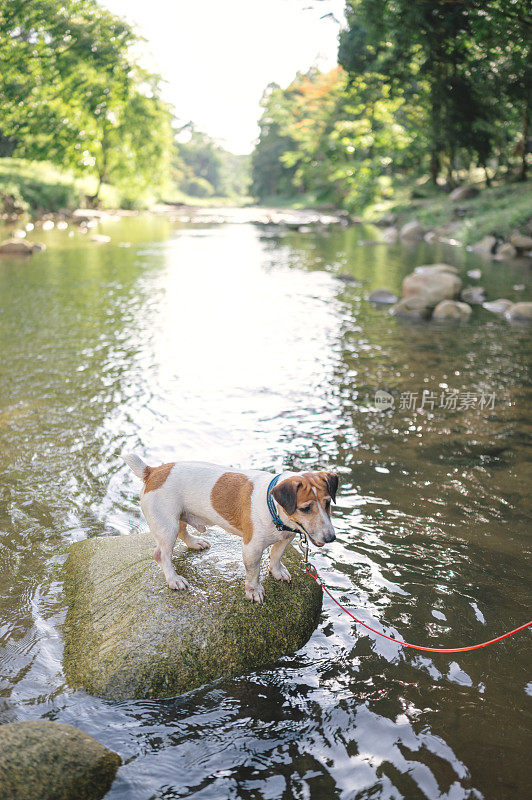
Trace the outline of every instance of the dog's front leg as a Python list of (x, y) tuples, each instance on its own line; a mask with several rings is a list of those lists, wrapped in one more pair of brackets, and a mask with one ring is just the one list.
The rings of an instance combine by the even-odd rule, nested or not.
[(277, 542), (271, 547), (270, 554), (270, 571), (274, 578), (278, 580), (289, 582), (291, 581), (291, 576), (289, 571), (281, 562), (282, 556), (286, 547), (293, 537), (288, 538)]
[(243, 545), (243, 559), (246, 571), (245, 592), (246, 596), (251, 602), (262, 603), (265, 595), (264, 589), (260, 581), (260, 565), (262, 554), (264, 549), (262, 544), (250, 542)]

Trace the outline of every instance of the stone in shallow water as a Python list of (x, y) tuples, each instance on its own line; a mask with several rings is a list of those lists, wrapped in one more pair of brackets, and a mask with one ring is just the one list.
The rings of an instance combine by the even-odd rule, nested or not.
[(121, 761), (120, 757), (86, 734), (70, 725), (43, 720), (4, 724), (0, 726), (0, 797), (4, 800), (98, 800), (104, 796), (110, 787)]
[(377, 289), (370, 293), (368, 297), (369, 302), (376, 304), (388, 305), (396, 303), (398, 301), (398, 297), (391, 290), (385, 289)]
[(435, 308), (433, 314), (433, 319), (437, 320), (450, 319), (466, 319), (471, 315), (472, 311), (471, 307), (467, 303), (450, 300), (443, 300)]
[(150, 533), (94, 538), (73, 544), (65, 567), (68, 610), (64, 628), (64, 663), (67, 679), (72, 687), (86, 689), (89, 693), (114, 700), (173, 696), (222, 677), (236, 676), (273, 663), (281, 656), (294, 652), (306, 643), (318, 623), (322, 601), (322, 588), (299, 568), (299, 553), (289, 545), (282, 560), (292, 573), (292, 584), (281, 583), (269, 575), (265, 580), (266, 599), (263, 605), (252, 604), (244, 596), (244, 573), (240, 538), (222, 532), (210, 531), (211, 549), (191, 552), (178, 542), (174, 556), (177, 571), (190, 582), (193, 591), (171, 591), (166, 584), (162, 572), (153, 559), (154, 541)]

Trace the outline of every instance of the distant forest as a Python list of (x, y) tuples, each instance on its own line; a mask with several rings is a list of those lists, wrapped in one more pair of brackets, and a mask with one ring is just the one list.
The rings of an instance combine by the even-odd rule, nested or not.
[(530, 117), (532, 16), (530, 3), (523, 0), (346, 0), (347, 27), (340, 34), (338, 68), (324, 75), (315, 69), (299, 75), (286, 89), (272, 83), (264, 92), (259, 141), (252, 158), (252, 192), (259, 198), (313, 193), (315, 197), (357, 210), (382, 197), (390, 197), (398, 183), (426, 175), (433, 184), (453, 187), (476, 169), (488, 184), (494, 179), (526, 180), (531, 147)]

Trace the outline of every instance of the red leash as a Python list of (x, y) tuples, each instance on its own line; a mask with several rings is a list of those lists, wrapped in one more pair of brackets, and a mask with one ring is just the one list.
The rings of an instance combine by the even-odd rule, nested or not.
[(470, 646), (457, 648), (441, 648), (425, 647), (398, 640), (374, 629), (356, 617), (336, 599), (328, 589), (324, 585), (318, 575), (315, 567), (307, 561), (302, 561), (302, 567), (306, 573), (312, 577), (322, 588), (325, 592), (334, 602), (338, 606), (357, 623), (376, 634), (399, 645), (417, 650), (429, 652), (448, 653), (453, 653), (470, 651), (479, 649), (495, 643), (507, 638), (531, 626), (532, 626), (532, 621), (521, 626), (494, 639)]

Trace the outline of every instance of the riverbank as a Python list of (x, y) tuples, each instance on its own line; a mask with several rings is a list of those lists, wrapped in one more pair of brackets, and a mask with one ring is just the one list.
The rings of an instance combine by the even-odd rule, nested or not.
[(531, 186), (525, 182), (485, 187), (481, 184), (465, 185), (455, 192), (446, 193), (441, 190), (419, 188), (417, 197), (416, 192), (403, 196), (396, 202), (369, 208), (364, 216), (364, 220), (400, 226), (416, 219), (427, 231), (437, 229), (465, 245), (471, 245), (486, 236), (493, 236), (500, 240), (508, 240), (515, 229), (525, 231), (532, 218)]
[[(90, 205), (97, 189), (97, 182), (94, 176), (81, 177), (68, 170), (61, 169), (51, 163), (12, 158), (0, 158), (0, 218), (13, 219), (25, 215), (37, 218), (50, 214), (62, 213), (67, 215), (76, 209)], [(200, 198), (191, 196), (176, 189), (162, 195), (155, 190), (133, 197), (125, 195), (117, 186), (105, 183), (101, 187), (97, 206), (107, 210), (126, 209), (149, 210), (154, 204), (164, 201), (169, 201), (169, 210), (172, 205), (196, 208), (209, 207), (222, 207), (230, 205), (247, 205), (251, 199), (246, 197), (216, 197)]]

